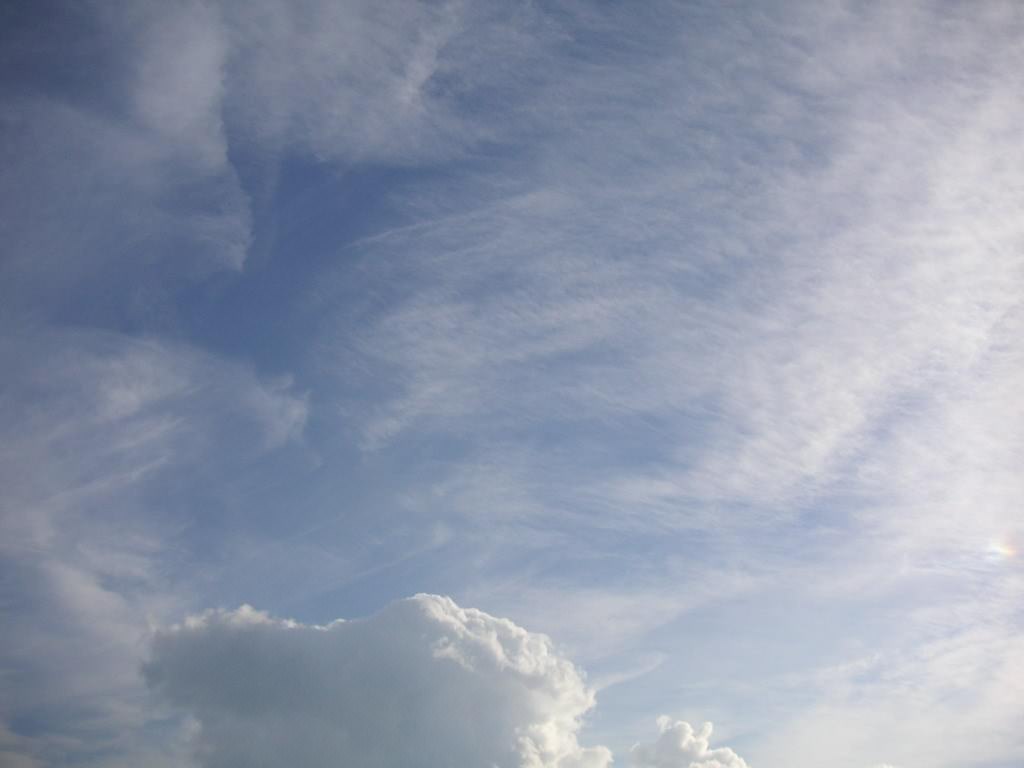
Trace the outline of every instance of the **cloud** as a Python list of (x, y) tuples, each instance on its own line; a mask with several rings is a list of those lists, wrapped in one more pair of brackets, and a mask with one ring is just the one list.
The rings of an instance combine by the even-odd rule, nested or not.
[(501, 138), (503, 119), (510, 115), (526, 92), (522, 85), (544, 40), (551, 37), (540, 13), (526, 6), (483, 3), (346, 0), (343, 4), (321, 0), (235, 2), (227, 0), (218, 4), (226, 38), (224, 115), (227, 127), (243, 148), (291, 151), (297, 149), (344, 166), (354, 162), (380, 162), (410, 165), (469, 154), (481, 142)]
[(140, 704), (143, 691), (136, 671), (149, 625), (185, 611), (190, 602), (183, 585), (195, 575), (195, 560), (185, 567), (178, 546), (195, 521), (210, 514), (209, 504), (196, 503), (196, 484), (207, 475), (226, 482), (250, 461), (300, 437), (307, 414), (307, 402), (285, 382), (263, 381), (245, 366), (213, 356), (187, 344), (130, 337), (120, 333), (50, 328), (9, 338), (0, 334), (0, 358), (11, 364), (0, 401), (0, 486), (0, 602), (9, 607), (0, 641), (0, 659), (8, 670), (0, 699), (0, 728), (12, 732), (13, 746), (46, 765), (108, 760), (131, 751), (149, 711)]
[[(670, 48), (649, 28), (649, 48), (618, 50), (615, 71), (568, 61), (539, 97), (561, 105), (547, 122), (542, 151), (513, 168), (498, 167), (486, 184), (470, 177), (465, 198), (447, 194), (448, 213), (360, 244), (373, 295), (389, 290), (400, 268), (418, 287), (357, 316), (364, 322), (335, 349), (342, 381), (386, 378), (392, 385), (353, 417), (375, 449), (405, 434), (447, 434), (487, 450), (539, 423), (575, 440), (567, 456), (544, 445), (513, 445), (526, 460), (538, 507), (603, 506), (621, 525), (627, 518), (708, 527), (795, 516), (808, 501), (839, 486), (868, 494), (856, 472), (902, 418), (915, 432), (934, 418), (916, 419), (949, 387), (967, 392), (984, 374), (978, 367), (1013, 335), (1004, 319), (1019, 299), (1019, 160), (1010, 129), (1021, 117), (1006, 70), (1016, 71), (1020, 59), (997, 14), (949, 19), (922, 9), (855, 14), (838, 4), (794, 11), (785, 35), (768, 17), (722, 18), (722, 48), (692, 40), (685, 13), (665, 13), (664, 31), (688, 42)], [(585, 480), (572, 501), (552, 504), (567, 473)], [(937, 54), (925, 41), (953, 35), (958, 44)], [(738, 69), (716, 59), (744, 49)], [(350, 304), (335, 326), (352, 329)], [(750, 120), (729, 122), (729, 110), (741, 110)], [(871, 35), (878, 28), (895, 38), (883, 43)], [(708, 123), (721, 129), (699, 144)]]
[[(982, 602), (972, 595), (960, 604), (941, 603), (923, 612), (908, 612), (899, 633), (913, 627), (912, 641), (902, 643), (900, 649), (880, 655), (861, 669), (849, 667), (823, 687), (818, 701), (762, 739), (758, 748), (757, 761), (767, 765), (780, 763), (813, 766), (826, 762), (844, 768), (858, 768), (887, 758), (895, 766), (913, 765), (944, 766), (1019, 764), (1023, 753), (1019, 725), (1024, 713), (1024, 643), (1015, 618), (1020, 602), (1022, 580), (1019, 574), (985, 585), (993, 593)], [(963, 740), (939, 738), (958, 729), (985, 737)], [(967, 577), (959, 573), (947, 579), (949, 584)], [(804, 683), (801, 691), (813, 691), (814, 685)], [(930, 627), (927, 634), (919, 630), (922, 625)]]
[(318, 766), (354, 765), (384, 768), (398, 765), (548, 768), (603, 768), (611, 763), (610, 753), (603, 747), (581, 748), (576, 737), (583, 717), (594, 705), (594, 694), (571, 663), (557, 654), (549, 639), (477, 610), (461, 608), (448, 598), (422, 595), (393, 603), (371, 618), (314, 626), (279, 620), (245, 606), (235, 611), (210, 611), (155, 635), (144, 674), (152, 690), (199, 721), (195, 747), (197, 760), (207, 768), (260, 764)]
[(630, 752), (631, 765), (635, 768), (748, 768), (748, 764), (729, 748), (710, 748), (709, 742), (712, 731), (712, 723), (704, 723), (699, 732), (695, 732), (692, 726), (684, 721), (674, 721), (665, 716), (658, 718), (659, 736), (653, 744), (636, 744)]
[(39, 763), (24, 752), (23, 740), (9, 730), (4, 723), (0, 721), (0, 764), (7, 768), (39, 768)]
[[(148, 621), (241, 597), (220, 578), (192, 584), (184, 573), (230, 538), (222, 570), (268, 603), (265, 585), (239, 578), (241, 539), (271, 539), (283, 568), (266, 569), (266, 549), (244, 554), (254, 573), (274, 573), (283, 594), (339, 591), (321, 564), (379, 589), (388, 564), (403, 563), (409, 590), (440, 589), (530, 620), (593, 660), (662, 633), (652, 657), (681, 648), (675, 618), (757, 581), (769, 608), (822, 592), (857, 601), (915, 577), (913, 602), (944, 601), (946, 611), (901, 610), (886, 632), (835, 625), (831, 644), (803, 638), (828, 654), (856, 642), (932, 649), (932, 657), (882, 653), (884, 685), (852, 676), (788, 728), (762, 728), (785, 765), (909, 763), (927, 752), (934, 766), (982, 759), (944, 744), (965, 711), (988, 758), (1020, 754), (1020, 585), (1012, 558), (993, 559), (992, 543), (1021, 537), (1023, 337), (1020, 106), (1014, 74), (1022, 71), (1020, 6), (995, 2), (940, 13), (931, 5), (786, 4), (757, 15), (701, 4), (653, 2), (641, 10), (602, 4), (294, 0), (187, 0), (120, 7), (57, 3), (3, 38), (12, 62), (4, 89), (0, 318), (18, 342), (0, 339), (0, 459), (0, 600), (14, 608), (4, 622), (0, 752), (55, 765), (128, 753), (120, 734), (143, 731), (134, 672)], [(311, 482), (268, 460), (242, 481), (237, 467), (301, 434), (308, 408), (287, 377), (271, 381), (202, 347), (277, 370), (297, 366), (301, 385), (347, 422), (316, 425), (336, 477)], [(301, 188), (308, 166), (381, 199), (398, 228), (356, 244), (335, 259), (333, 280), (313, 255), (362, 211), (327, 193), (275, 199), (275, 169)], [(274, 301), (253, 305), (269, 272), (243, 268), (254, 235), (266, 260), (301, 275), (328, 316), (287, 323), (296, 284), (274, 280)], [(426, 530), (454, 531), (435, 559), (412, 562)], [(241, 333), (248, 312), (279, 330), (281, 345)], [(698, 683), (722, 698), (745, 674), (713, 671)], [(859, 736), (886, 730), (897, 747), (879, 754)], [(994, 623), (978, 637), (966, 596)], [(289, 208), (303, 210), (291, 232), (273, 222)], [(785, 597), (763, 573), (792, 573)], [(349, 434), (373, 450), (350, 462)], [(761, 667), (767, 645), (762, 633), (748, 640)], [(340, 535), (328, 536), (305, 518), (329, 519)], [(342, 632), (292, 627), (296, 638)], [(284, 496), (287, 519), (268, 511)], [(233, 269), (205, 286), (194, 278)], [(949, 698), (942, 681), (965, 680)]]

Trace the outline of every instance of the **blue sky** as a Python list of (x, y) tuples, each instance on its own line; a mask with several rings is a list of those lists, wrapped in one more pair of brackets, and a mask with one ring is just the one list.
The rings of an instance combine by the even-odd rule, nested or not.
[(985, 768), (1024, 764), (1024, 512), (1024, 151), (1021, 147), (1024, 9), (1018, 2), (551, 2), (295, 0), (144, 2), (13, 2), (0, 11), (2, 167), (0, 178), (0, 766), (227, 767), (257, 764), (538, 768)]

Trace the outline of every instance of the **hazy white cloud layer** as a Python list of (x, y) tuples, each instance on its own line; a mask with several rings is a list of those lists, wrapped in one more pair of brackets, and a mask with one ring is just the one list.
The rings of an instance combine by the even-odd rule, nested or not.
[[(1013, 0), (777, 3), (406, 0), (144, 0), (128, 2), (11, 3), (0, 14), (0, 684), (0, 766), (290, 765), (606, 766), (613, 752), (638, 767), (989, 768), (1024, 764), (1024, 558), (1024, 142), (1024, 5)], [(420, 592), (442, 593), (553, 637), (556, 643), (441, 598), (395, 599)], [(684, 722), (716, 721), (741, 758)], [(303, 619), (291, 624), (254, 611), (202, 611), (244, 603)], [(630, 746), (666, 711), (654, 742)], [(315, 626), (333, 616), (372, 615), (369, 619)]]

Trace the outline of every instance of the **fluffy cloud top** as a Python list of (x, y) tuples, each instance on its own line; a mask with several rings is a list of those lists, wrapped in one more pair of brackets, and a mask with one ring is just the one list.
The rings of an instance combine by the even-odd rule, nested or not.
[(673, 722), (670, 718), (663, 716), (657, 720), (660, 733), (656, 741), (651, 745), (636, 744), (631, 751), (631, 764), (636, 768), (748, 768), (748, 764), (732, 750), (724, 747), (711, 749), (709, 743), (712, 730), (712, 723), (705, 723), (697, 733), (689, 723), (682, 721)]
[(234, 611), (209, 612), (156, 635), (145, 671), (147, 682), (171, 703), (190, 713), (200, 725), (195, 744), (198, 761), (207, 768), (262, 765), (336, 766), (341, 763), (362, 768), (481, 766), (504, 768), (606, 768), (612, 757), (605, 747), (582, 748), (576, 739), (582, 716), (594, 705), (594, 694), (572, 663), (556, 654), (548, 638), (477, 610), (463, 609), (446, 597), (420, 595), (394, 603), (368, 619), (313, 626), (275, 619), (246, 606)]

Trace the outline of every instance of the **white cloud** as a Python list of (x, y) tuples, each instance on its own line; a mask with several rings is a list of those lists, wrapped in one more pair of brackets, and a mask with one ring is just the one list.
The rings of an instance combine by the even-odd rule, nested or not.
[(398, 765), (437, 766), (497, 766), (501, 768), (602, 768), (610, 764), (611, 754), (603, 747), (582, 748), (576, 740), (582, 717), (594, 706), (594, 695), (573, 665), (557, 654), (547, 638), (477, 610), (463, 609), (445, 597), (421, 595), (394, 603), (370, 618), (313, 626), (275, 619), (248, 607), (199, 615), (155, 636), (145, 674), (151, 687), (200, 723), (194, 751), (201, 765), (211, 768), (267, 763), (276, 765), (333, 766), (340, 764), (387, 768)]
[(659, 736), (653, 744), (636, 744), (630, 752), (631, 765), (635, 768), (748, 768), (748, 764), (732, 750), (724, 747), (710, 748), (712, 723), (705, 723), (698, 732), (686, 721), (673, 721), (667, 716), (658, 717)]
[[(796, 56), (767, 19), (737, 21), (728, 33), (765, 38), (741, 63), (749, 81), (735, 83), (713, 66), (717, 49), (688, 51), (681, 62), (631, 50), (613, 73), (574, 63), (560, 71), (560, 111), (546, 124), (545, 151), (461, 201), (457, 212), (365, 243), (367, 272), (380, 275), (382, 289), (395, 281), (394, 264), (415, 277), (418, 289), (390, 303), (333, 353), (344, 361), (343, 379), (384, 372), (395, 388), (355, 417), (373, 447), (406, 431), (441, 432), (491, 445), (529, 424), (602, 428), (603, 451), (616, 434), (649, 430), (656, 454), (642, 467), (629, 454), (579, 485), (582, 506), (603, 505), (616, 519), (722, 526), (721, 504), (736, 518), (790, 516), (817, 494), (858, 485), (857, 465), (887, 438), (891, 421), (923, 411), (947, 386), (970, 388), (1008, 335), (999, 325), (1018, 300), (1022, 276), (1018, 245), (1021, 165), (1011, 126), (1022, 118), (1005, 71), (1017, 71), (1020, 57), (998, 14), (950, 19), (917, 9), (877, 19), (836, 4), (797, 11), (793, 33), (809, 51)], [(696, 95), (681, 104), (661, 96), (694, 89), (683, 77), (709, 79), (708, 90), (734, 106), (757, 84), (750, 123), (724, 125), (718, 140), (695, 153), (687, 138), (723, 118), (721, 101)], [(569, 459), (536, 446), (526, 472), (542, 497), (566, 492), (543, 482), (546, 469), (555, 481), (587, 470), (570, 462), (588, 446), (578, 440)], [(805, 89), (828, 113), (794, 100), (787, 86)], [(949, 35), (958, 45), (935, 53), (925, 40)], [(650, 100), (629, 101), (641, 70)], [(764, 150), (783, 137), (795, 143), (792, 154)], [(751, 159), (732, 174), (728, 162), (738, 154)], [(896, 39), (884, 42), (871, 36), (877, 28)], [(701, 508), (712, 508), (714, 521), (700, 520)], [(706, 201), (727, 197), (728, 210)]]
[[(820, 691), (820, 700), (760, 741), (756, 757), (761, 765), (780, 763), (809, 768), (827, 762), (840, 768), (858, 768), (883, 758), (898, 766), (944, 766), (1019, 764), (1024, 757), (1019, 725), (1024, 715), (1024, 641), (1010, 616), (1020, 604), (1020, 576), (995, 601), (972, 599), (968, 605), (939, 605), (928, 617), (907, 615), (903, 622), (910, 627), (931, 624), (931, 636), (875, 659), (863, 669), (849, 668)], [(950, 739), (942, 736), (960, 731), (975, 735), (973, 739)], [(815, 686), (803, 683), (802, 692), (813, 691)]]
[[(962, 708), (990, 758), (1019, 754), (1021, 632), (1011, 558), (992, 549), (1021, 536), (1024, 317), (1019, 133), (1020, 7), (983, 2), (964, 12), (937, 13), (926, 2), (863, 8), (840, 2), (737, 15), (653, 2), (645, 12), (476, 2), (189, 1), (100, 11), (99, 35), (67, 47), (71, 68), (92, 72), (94, 48), (117, 60), (71, 100), (45, 86), (14, 89), (1, 119), (7, 159), (0, 187), (7, 255), (0, 266), (0, 314), (24, 343), (0, 350), (7, 376), (0, 406), (0, 556), (7, 557), (3, 597), (19, 610), (5, 625), (0, 651), (21, 670), (6, 688), (0, 718), (24, 725), (23, 711), (44, 713), (58, 750), (0, 731), (3, 758), (23, 748), (51, 765), (110, 742), (67, 723), (139, 724), (141, 714), (124, 703), (148, 617), (180, 608), (164, 591), (164, 543), (193, 507), (176, 495), (179, 519), (158, 521), (167, 495), (211, 486), (242, 508), (223, 467), (300, 435), (307, 405), (291, 388), (187, 346), (118, 334), (24, 334), (55, 314), (67, 323), (191, 332), (175, 318), (175, 285), (213, 267), (242, 267), (251, 240), (248, 191), (261, 191), (260, 162), (279, 151), (332, 162), (401, 165), (461, 156), (436, 187), (428, 169), (403, 213), (422, 222), (362, 244), (345, 256), (340, 318), (309, 357), (318, 371), (337, 359), (340, 404), (371, 447), (442, 440), (409, 488), (402, 463), (376, 465), (403, 494), (400, 507), (458, 532), (443, 567), (473, 569), (474, 604), (497, 596), (591, 658), (622, 650), (688, 610), (735, 591), (723, 574), (791, 565), (791, 545), (809, 562), (793, 592), (883, 590), (916, 569), (946, 577), (936, 612), (901, 611), (897, 630), (933, 655), (893, 654), (882, 686), (850, 674), (807, 719), (783, 730), (777, 752), (818, 765), (842, 751), (852, 767), (928, 752), (932, 766), (981, 758), (949, 750), (935, 734), (953, 731)], [(782, 537), (749, 535), (749, 526), (812, 510), (769, 567), (755, 561)], [(821, 523), (854, 529), (823, 569), (808, 541)], [(654, 530), (702, 529), (677, 555), (656, 554), (642, 535)], [(405, 557), (389, 529), (373, 569), (344, 563), (343, 573), (367, 574)], [(886, 729), (897, 747), (880, 755), (860, 735)], [(55, 710), (65, 702), (118, 710), (112, 717)], [(953, 602), (950, 590), (976, 592), (976, 614)], [(572, 562), (592, 556), (583, 589)], [(504, 592), (497, 562), (520, 577)], [(317, 298), (331, 297), (331, 280), (316, 275)], [(1003, 616), (977, 636), (971, 628), (993, 613)], [(961, 680), (952, 703), (939, 681)], [(292, 628), (296, 638), (341, 631)], [(686, 571), (668, 566), (671, 556), (693, 561)], [(502, 157), (472, 155), (484, 141)], [(363, 383), (370, 398), (343, 400)], [(231, 164), (244, 157), (245, 187)]]
[(0, 726), (23, 736), (15, 726), (37, 717), (47, 724), (11, 746), (49, 766), (94, 758), (101, 763), (140, 745), (130, 743), (148, 715), (137, 670), (149, 625), (186, 610), (185, 576), (169, 577), (181, 565), (175, 542), (189, 521), (179, 510), (192, 503), (191, 488), (205, 471), (226, 479), (240, 465), (301, 435), (307, 412), (306, 400), (282, 383), (263, 382), (247, 367), (221, 359), (184, 344), (133, 338), (118, 333), (50, 328), (11, 339), (0, 336), (0, 357), (11, 363), (0, 408), (0, 561), (4, 570), (0, 601), (15, 608), (5, 619), (0, 641), (0, 660), (18, 673), (5, 677), (0, 706)]
[(235, 2), (227, 0), (218, 4), (226, 30), (225, 121), (242, 146), (254, 141), (262, 151), (300, 149), (320, 158), (345, 164), (360, 161), (406, 164), (463, 155), (480, 141), (501, 136), (502, 116), (507, 116), (521, 93), (522, 72), (535, 66), (531, 60), (548, 34), (541, 15), (525, 6), (451, 1), (435, 3), (395, 0), (328, 2), (321, 0)]
[[(355, 334), (332, 333), (319, 354), (338, 358), (342, 381), (383, 376), (393, 386), (352, 415), (373, 448), (444, 435), (473, 459), (431, 475), (417, 508), (460, 513), (470, 525), (525, 521), (523, 533), (503, 528), (502, 553), (517, 545), (537, 562), (539, 531), (570, 530), (577, 540), (545, 560), (563, 581), (590, 530), (632, 532), (639, 526), (702, 529), (711, 541), (734, 540), (744, 564), (796, 573), (791, 599), (798, 603), (844, 579), (858, 582), (842, 599), (947, 604), (968, 590), (990, 614), (1012, 562), (993, 569), (992, 544), (1021, 537), (1024, 360), (1017, 351), (1024, 328), (1021, 193), (1024, 161), (1013, 127), (1024, 119), (1013, 74), (1021, 70), (1021, 11), (1010, 4), (979, 4), (979, 13), (941, 14), (925, 3), (866, 9), (834, 2), (730, 21), (729, 36), (706, 35), (722, 46), (679, 45), (675, 67), (630, 54), (598, 74), (581, 65), (559, 69), (560, 91), (539, 162), (530, 157), (441, 216), (366, 242), (362, 276), (379, 276), (379, 296), (403, 274), (417, 286), (356, 316), (364, 323)], [(891, 689), (850, 674), (848, 703), (834, 705), (835, 688), (820, 687), (828, 715), (798, 716), (775, 751), (745, 751), (763, 764), (860, 766), (929, 752), (930, 765), (964, 765), (980, 756), (950, 753), (942, 738), (957, 709), (931, 681), (949, 679), (929, 663)], [(959, 695), (992, 701), (974, 721), (988, 757), (1020, 753), (1004, 723), (1021, 715), (1010, 677), (959, 687)], [(885, 643), (914, 649), (934, 619), (888, 605), (895, 617)], [(874, 652), (873, 628), (837, 629), (831, 650), (860, 642)], [(880, 753), (867, 735), (880, 728), (900, 747)], [(1019, 616), (991, 629), (1004, 640), (1019, 635)], [(917, 577), (917, 568), (958, 576), (940, 585)], [(692, 553), (708, 572), (717, 573), (722, 560)], [(728, 51), (729, 66), (714, 67), (716, 55)], [(596, 578), (620, 571), (605, 561)], [(779, 600), (764, 580), (766, 602)], [(649, 94), (626, 105), (625, 93)], [(793, 756), (790, 739), (808, 746)], [(997, 644), (1015, 659), (1013, 644)]]
[(228, 41), (217, 6), (205, 3), (187, 2), (173, 5), (153, 5), (139, 32), (141, 53), (134, 93), (136, 110), (142, 121), (163, 140), (187, 148), (202, 168), (216, 169), (226, 164), (227, 141), (223, 129), (222, 106), (224, 67)]

